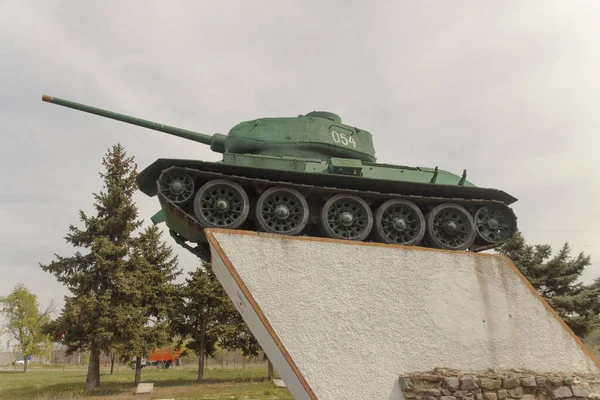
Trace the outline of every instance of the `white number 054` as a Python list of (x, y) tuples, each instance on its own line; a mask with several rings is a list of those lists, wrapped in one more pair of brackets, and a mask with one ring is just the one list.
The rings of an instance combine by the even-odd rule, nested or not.
[(356, 145), (354, 140), (352, 136), (348, 137), (345, 133), (340, 133), (334, 130), (331, 131), (333, 141), (337, 143), (341, 143), (346, 146), (350, 144), (352, 144), (355, 149)]

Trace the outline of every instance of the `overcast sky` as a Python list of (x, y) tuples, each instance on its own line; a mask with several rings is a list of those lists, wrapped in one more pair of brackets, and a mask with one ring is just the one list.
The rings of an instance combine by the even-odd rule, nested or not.
[[(52, 1), (0, 0), (0, 104), (2, 192), (0, 198), (0, 294), (7, 295), (16, 283), (23, 283), (38, 295), (43, 306), (54, 298), (60, 308), (65, 289), (37, 265), (52, 261), (54, 252), (68, 257), (74, 250), (63, 241), (69, 224), (78, 224), (78, 209), (91, 210), (93, 193), (101, 190), (101, 160), (108, 148), (119, 141), (136, 160), (140, 170), (160, 157), (220, 159), (203, 145), (42, 102), (43, 93), (206, 133), (226, 132), (237, 122), (264, 116), (294, 116), (317, 109), (337, 112), (346, 123), (372, 131), (379, 162), (443, 168), (460, 174), (464, 168), (475, 185), (502, 189), (519, 199), (514, 207), (527, 240), (533, 244), (550, 244), (558, 248), (567, 240), (575, 253), (591, 254), (593, 264), (583, 276), (587, 282), (600, 275), (600, 225), (598, 151), (600, 140), (600, 46), (600, 3), (594, 0), (574, 2), (380, 1), (126, 1)], [(139, 193), (135, 199), (146, 222), (160, 208), (157, 200)], [(196, 268), (199, 261), (174, 244), (186, 272)]]

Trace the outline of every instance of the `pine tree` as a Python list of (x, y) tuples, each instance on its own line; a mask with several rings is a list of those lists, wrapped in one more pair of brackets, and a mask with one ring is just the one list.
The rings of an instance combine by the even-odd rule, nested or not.
[(223, 306), (223, 317), (221, 323), (215, 327), (214, 331), (222, 348), (231, 351), (240, 350), (243, 357), (254, 357), (259, 355), (262, 349), (247, 325), (231, 301), (227, 301)]
[(171, 318), (174, 333), (181, 336), (181, 342), (188, 340), (185, 345), (194, 351), (199, 357), (197, 382), (203, 382), (205, 359), (214, 355), (219, 337), (231, 325), (236, 323), (238, 313), (213, 272), (210, 263), (203, 262), (201, 267), (190, 273), (190, 277), (186, 279), (186, 283), (181, 287), (176, 307), (173, 309)]
[(600, 329), (599, 331), (598, 329), (591, 332), (585, 337), (584, 342), (584, 343), (596, 357), (596, 358), (600, 358)]
[(70, 290), (73, 296), (65, 298), (65, 305), (60, 316), (49, 324), (46, 331), (52, 334), (55, 340), (61, 341), (67, 345), (67, 354), (82, 350), (90, 350), (90, 360), (85, 388), (89, 393), (100, 384), (100, 354), (107, 351), (116, 344), (121, 343), (128, 332), (121, 329), (122, 325), (127, 323), (129, 307), (127, 303), (132, 295), (128, 292), (127, 267), (127, 256), (130, 252), (133, 240), (132, 233), (141, 226), (138, 216), (137, 208), (132, 199), (136, 189), (135, 179), (137, 166), (132, 157), (128, 157), (123, 147), (118, 143), (110, 149), (101, 161), (105, 171), (99, 174), (104, 183), (103, 190), (98, 194), (94, 194), (96, 216), (89, 216), (81, 210), (79, 214), (83, 229), (71, 225), (65, 240), (80, 250), (70, 257), (55, 255), (56, 260), (46, 265), (39, 264), (43, 270), (51, 273)]
[(130, 295), (127, 305), (130, 309), (125, 315), (129, 315), (129, 320), (124, 322), (123, 342), (118, 345), (119, 353), (125, 358), (136, 357), (136, 367), (134, 385), (140, 383), (141, 371), (141, 358), (146, 356), (157, 347), (161, 346), (169, 342), (171, 338), (168, 318), (169, 312), (175, 305), (177, 290), (174, 281), (181, 272), (178, 268), (178, 257), (173, 255), (173, 249), (161, 241), (162, 234), (157, 226), (150, 226), (145, 229), (135, 241), (124, 279), (128, 286), (127, 291)]
[[(222, 348), (231, 351), (240, 350), (243, 357), (256, 357), (263, 351), (257, 340), (237, 310), (235, 310), (233, 303), (230, 302), (227, 309), (229, 318), (228, 321), (219, 325), (214, 329)], [(263, 356), (263, 360), (268, 362), (268, 379), (273, 380), (273, 366), (271, 361), (265, 353)]]
[(600, 323), (600, 277), (592, 285), (585, 285), (579, 281), (580, 277), (584, 270), (591, 262), (590, 256), (585, 256), (582, 252), (573, 258), (569, 256), (571, 251), (567, 242), (552, 258), (552, 248), (548, 245), (540, 245), (532, 246), (527, 244), (521, 232), (517, 232), (512, 239), (496, 250), (500, 254), (507, 256), (519, 270), (565, 322), (576, 335), (583, 338)]

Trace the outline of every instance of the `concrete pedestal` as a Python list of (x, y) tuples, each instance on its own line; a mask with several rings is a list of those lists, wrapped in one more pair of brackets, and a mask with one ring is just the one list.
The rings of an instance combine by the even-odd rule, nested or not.
[(512, 264), (505, 258), (493, 255), (301, 237), (292, 237), (226, 230), (207, 230), (214, 272), (279, 373), (295, 399), (403, 399), (399, 377), (440, 368), (475, 374), (492, 369), (529, 371), (538, 374), (594, 375), (600, 373), (600, 365)]

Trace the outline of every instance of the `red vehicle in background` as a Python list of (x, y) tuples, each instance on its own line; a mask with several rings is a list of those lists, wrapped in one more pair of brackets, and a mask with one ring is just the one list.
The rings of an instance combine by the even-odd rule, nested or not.
[[(158, 348), (153, 351), (147, 359), (142, 358), (141, 362), (142, 368), (146, 366), (155, 366), (160, 369), (164, 368), (168, 368), (174, 364), (179, 365), (179, 360), (181, 352), (180, 350), (174, 350), (171, 348), (167, 347), (165, 348)], [(130, 365), (132, 369), (135, 369), (135, 359), (133, 359)]]

